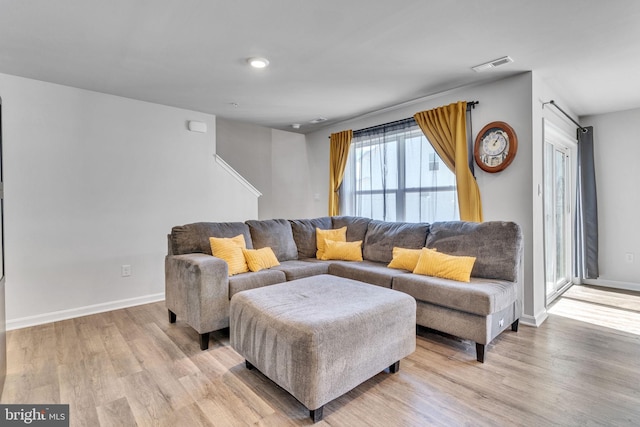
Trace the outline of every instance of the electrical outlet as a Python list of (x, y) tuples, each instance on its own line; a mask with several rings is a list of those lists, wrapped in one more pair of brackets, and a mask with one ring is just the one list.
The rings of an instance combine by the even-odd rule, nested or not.
[(121, 268), (121, 276), (123, 277), (127, 277), (131, 276), (132, 272), (131, 271), (131, 265), (122, 265)]
[(625, 261), (628, 263), (633, 263), (634, 261), (634, 253), (626, 253), (625, 256)]

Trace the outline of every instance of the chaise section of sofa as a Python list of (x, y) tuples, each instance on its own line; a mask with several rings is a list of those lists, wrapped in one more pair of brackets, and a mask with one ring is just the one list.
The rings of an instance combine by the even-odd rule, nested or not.
[(522, 265), (523, 247), (521, 229), (515, 223), (494, 221), (485, 223), (447, 222), (433, 223), (425, 245), (446, 254), (472, 256), (476, 258), (469, 283), (413, 274), (394, 277), (392, 288), (413, 295), (417, 302), (417, 324), (476, 342), (477, 361), (484, 362), (485, 346), (509, 326), (516, 331), (522, 312)]

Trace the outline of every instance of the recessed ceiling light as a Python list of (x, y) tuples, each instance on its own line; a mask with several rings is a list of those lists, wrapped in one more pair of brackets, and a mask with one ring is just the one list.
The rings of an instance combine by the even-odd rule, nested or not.
[(247, 61), (252, 67), (261, 69), (266, 67), (269, 65), (269, 61), (265, 58), (257, 57), (251, 57), (253, 58), (248, 58)]
[(300, 129), (301, 125), (297, 123), (295, 123), (290, 126), (294, 129)]

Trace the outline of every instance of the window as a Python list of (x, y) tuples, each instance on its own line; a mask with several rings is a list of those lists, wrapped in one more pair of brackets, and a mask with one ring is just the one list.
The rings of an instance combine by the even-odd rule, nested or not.
[(442, 161), (413, 119), (409, 119), (355, 132), (350, 151), (340, 192), (341, 200), (341, 214), (368, 217), (385, 221), (432, 222), (459, 219), (455, 176)]

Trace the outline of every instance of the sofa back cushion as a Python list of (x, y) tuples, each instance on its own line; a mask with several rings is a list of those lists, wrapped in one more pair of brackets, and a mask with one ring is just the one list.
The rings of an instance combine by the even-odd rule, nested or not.
[(293, 236), (291, 224), (288, 220), (282, 219), (273, 219), (269, 220), (252, 220), (246, 221), (250, 231), (253, 248), (258, 249), (266, 247), (270, 247), (273, 251), (280, 262), (290, 260), (294, 260), (298, 258), (298, 251)]
[(323, 229), (332, 229), (332, 222), (330, 217), (319, 217), (321, 218), (310, 219), (290, 220), (294, 241), (296, 245), (299, 259), (315, 258), (317, 249), (316, 244), (316, 228)]
[(349, 242), (358, 241), (364, 241), (368, 225), (372, 220), (368, 218), (351, 216), (334, 216), (332, 219), (332, 229), (338, 229), (346, 226), (347, 228), (346, 240)]
[(193, 253), (202, 253), (211, 255), (210, 237), (227, 238), (231, 238), (240, 234), (244, 235), (246, 246), (249, 249), (253, 247), (249, 228), (245, 223), (237, 222), (223, 222), (219, 223), (201, 222), (172, 227), (171, 234), (169, 240), (170, 244), (169, 253), (173, 255), (179, 255)]
[(430, 228), (429, 224), (424, 223), (387, 222), (376, 220), (371, 220), (368, 225), (363, 247), (363, 256), (365, 260), (380, 262), (387, 264), (392, 260), (393, 247), (397, 247), (413, 249), (420, 249), (425, 246), (425, 242)]
[(520, 227), (512, 222), (491, 221), (482, 223), (454, 221), (450, 222), (439, 222), (433, 223), (426, 244), (427, 248), (436, 248), (439, 252), (459, 256), (468, 256), (477, 257), (471, 275), (473, 277), (505, 280), (515, 282), (518, 278), (522, 248), (522, 233)]

